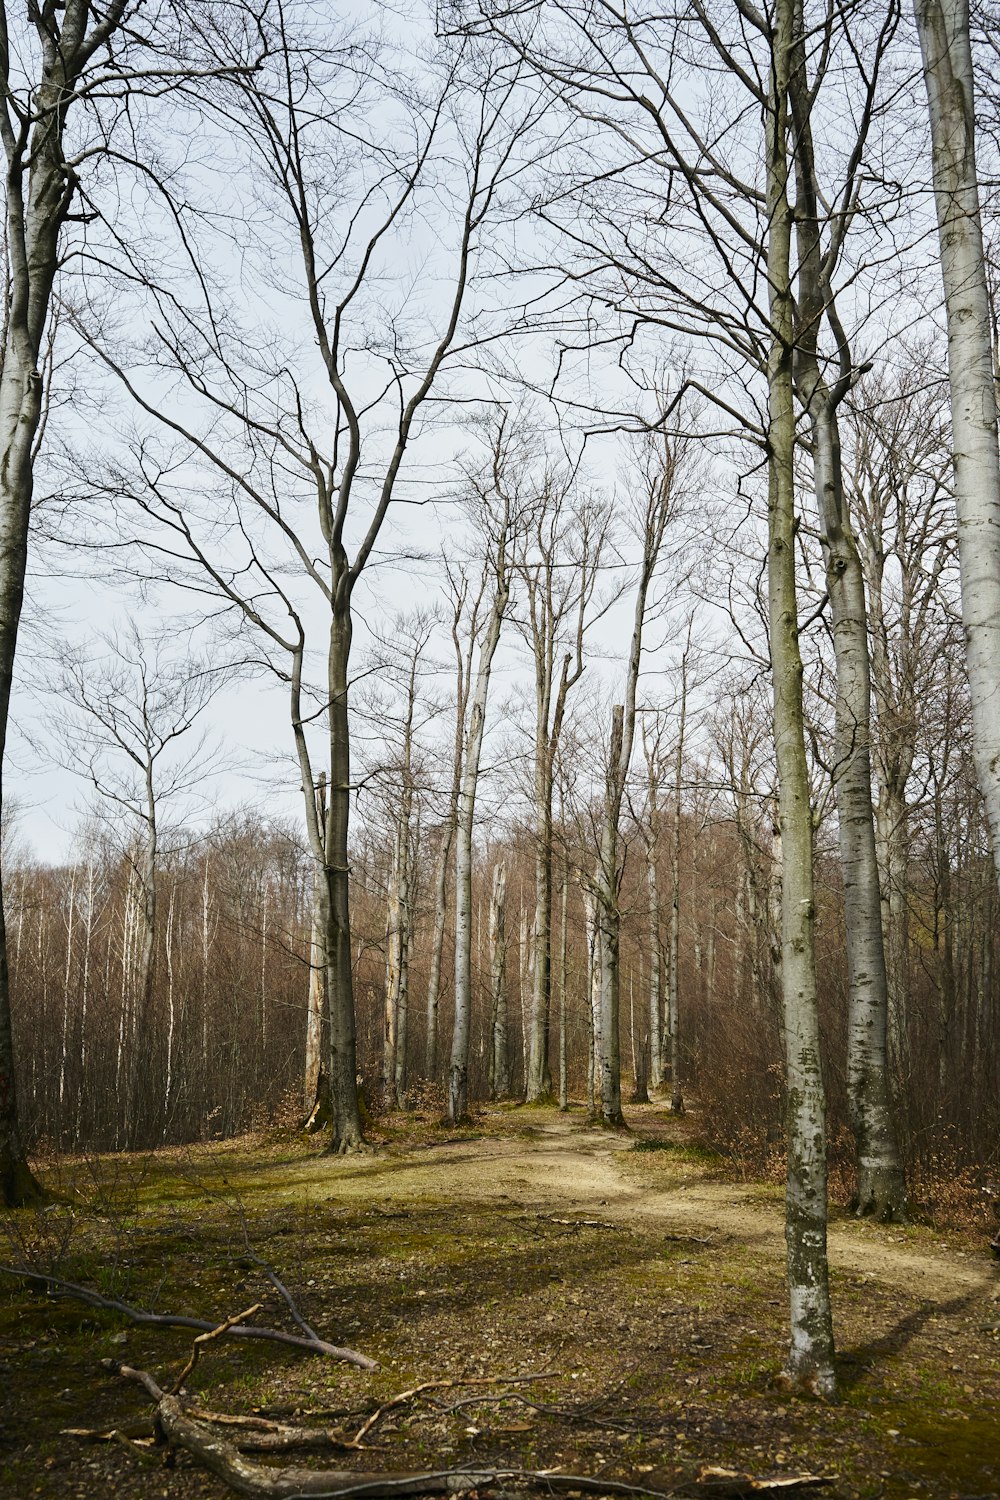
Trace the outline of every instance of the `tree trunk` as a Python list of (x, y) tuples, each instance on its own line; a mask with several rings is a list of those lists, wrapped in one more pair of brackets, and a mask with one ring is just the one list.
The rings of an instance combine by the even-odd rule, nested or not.
[[(34, 472), (34, 450), (43, 408), (42, 350), (59, 256), (59, 237), (72, 203), (77, 178), (64, 161), (63, 134), (81, 73), (121, 22), (127, 0), (111, 0), (88, 34), (92, 8), (86, 0), (66, 0), (60, 20), (58, 46), (52, 41), (50, 9), (28, 7), (28, 21), (41, 42), (42, 68), (31, 94), (31, 112), (20, 121), (8, 101), (5, 106), (7, 288), (0, 369), (0, 808), (3, 791), (2, 773), (18, 630), (23, 601)], [(8, 1207), (40, 1198), (40, 1190), (29, 1169), (19, 1126), (3, 901), (3, 875), (0, 870), (0, 1194)]]
[(681, 799), (687, 706), (687, 649), (682, 662), (682, 684), (674, 783), (674, 809), (671, 854), (671, 900), (670, 963), (668, 997), (668, 1015), (671, 1086), (671, 1112), (679, 1115), (685, 1113), (681, 1081), (679, 1013), (679, 917), (680, 895), (680, 858), (682, 815)]
[(586, 973), (587, 989), (588, 1045), (587, 1102), (588, 1116), (592, 1119), (599, 1117), (598, 1086), (599, 1058), (601, 1049), (600, 1036), (600, 1001), (601, 985), (598, 922), (598, 904), (591, 886), (585, 885), (583, 890), (587, 939), (587, 964)]
[(535, 893), (533, 977), (525, 1092), (525, 1099), (529, 1104), (549, 1101), (553, 1092), (549, 1056), (549, 1018), (551, 986), (552, 850), (552, 806), (553, 790), (547, 731), (544, 727), (540, 730), (545, 739), (536, 747), (535, 792)]
[[(414, 875), (413, 843), (409, 831), (409, 809), (407, 809), (406, 826), (406, 842), (401, 883), (400, 906), (402, 928), (399, 949), (399, 985), (397, 1003), (396, 1043), (394, 1076), (396, 1101), (400, 1106), (404, 1105), (407, 1079), (410, 957), (413, 943)], [(419, 816), (414, 837), (419, 845)]]
[[(332, 610), (329, 641), (328, 676), (330, 745), (330, 783), (325, 835), (325, 862), (321, 892), (322, 929), (324, 937), (327, 992), (329, 999), (328, 1076), (330, 1093), (331, 1125), (328, 1151), (340, 1155), (357, 1148), (364, 1139), (359, 1105), (351, 943), (349, 879), (349, 834), (351, 771), (348, 708), (348, 668), (352, 631), (349, 601)], [(314, 796), (311, 786), (306, 795)]]
[[(847, 1064), (848, 1111), (854, 1136), (857, 1179), (856, 1212), (889, 1220), (906, 1216), (906, 1189), (890, 1106), (887, 1070), (888, 997), (871, 776), (871, 668), (864, 578), (844, 489), (837, 407), (850, 388), (853, 371), (849, 347), (840, 324), (823, 262), (818, 219), (818, 198), (810, 118), (811, 96), (801, 46), (790, 84), (795, 122), (795, 166), (797, 181), (798, 294), (796, 303), (800, 328), (793, 361), (798, 396), (810, 419), (814, 488), (831, 610), (836, 678), (834, 777), (843, 886), (849, 997)], [(824, 379), (817, 356), (819, 329), (825, 313), (837, 336), (840, 377), (832, 389)]]
[(401, 909), (402, 856), (401, 849), (402, 829), (397, 826), (390, 868), (387, 899), (386, 940), (386, 971), (384, 1005), (382, 1079), (385, 1105), (389, 1108), (396, 1108), (399, 1102), (396, 1092), (396, 1069), (397, 1035), (401, 979), (403, 928)]
[(782, 854), (781, 973), (787, 1072), (787, 1147), (786, 1232), (791, 1338), (785, 1374), (790, 1387), (829, 1396), (836, 1390), (826, 1244), (827, 1210), (825, 1096), (821, 1067), (814, 948), (813, 825), (804, 731), (796, 591), (794, 482), (795, 420), (791, 359), (794, 339), (791, 257), (792, 213), (788, 198), (788, 80), (797, 30), (795, 0), (779, 0), (775, 11), (770, 92), (766, 120), (768, 237), (767, 260), (772, 341), (768, 361), (768, 611)]
[(564, 862), (562, 877), (559, 966), (559, 1107), (561, 1111), (567, 1111), (569, 1107), (567, 1057), (567, 1013), (566, 1009), (567, 995), (567, 915), (569, 876), (568, 865)]
[(618, 908), (620, 795), (618, 791), (618, 775), (623, 753), (624, 707), (616, 704), (613, 709), (609, 762), (609, 772), (596, 885), (597, 905), (597, 957), (600, 980), (598, 1013), (599, 1025), (595, 1031), (595, 1065), (601, 1117), (604, 1125), (619, 1126), (625, 1124), (621, 1104), (620, 1023), (619, 1010), (620, 988), (619, 955), (620, 912)]
[[(304, 1080), (304, 1105), (307, 1112), (311, 1112), (317, 1100), (322, 1066), (322, 1046), (324, 1015), (326, 1007), (326, 976), (323, 955), (320, 889), (321, 873), (314, 870), (311, 900), (311, 912)], [(325, 781), (324, 777), (318, 811), (321, 822), (325, 827)]]
[(506, 898), (506, 865), (500, 860), (494, 869), (489, 922), (489, 936), (491, 955), (491, 989), (492, 993), (491, 1062), (490, 1071), (493, 1098), (506, 1098), (510, 1092), (510, 1068), (508, 1043), (507, 964)]
[(472, 865), (474, 814), (491, 670), (509, 598), (509, 579), (501, 558), (496, 589), (488, 623), (480, 647), (475, 689), (472, 698), (468, 730), (466, 737), (456, 819), (456, 923), (455, 946), (455, 1010), (449, 1076), (448, 1121), (456, 1125), (468, 1116), (468, 1073), (471, 1014), (471, 949)]
[(662, 1041), (661, 1028), (662, 994), (661, 929), (659, 902), (658, 878), (655, 840), (651, 836), (646, 843), (647, 884), (648, 900), (648, 936), (650, 965), (649, 980), (649, 1014), (650, 1086), (656, 1091), (662, 1086)]
[(995, 867), (1000, 875), (1000, 533), (1000, 449), (998, 445), (996, 389), (991, 340), (991, 306), (984, 252), (976, 161), (975, 102), (968, 0), (914, 0), (930, 117), (933, 180), (939, 231), (940, 258), (946, 309), (962, 608), (966, 639), (966, 663), (971, 698), (974, 759), (987, 813)]
[(435, 914), (427, 992), (426, 1011), (425, 1075), (431, 1081), (437, 1073), (437, 1051), (438, 1019), (444, 939), (447, 920), (447, 902), (448, 868), (454, 834), (454, 815), (450, 810), (448, 820), (442, 831), (436, 859), (434, 883), (435, 899), (434, 910)]
[(895, 1079), (900, 1080), (909, 1074), (909, 1047), (906, 1021), (909, 984), (908, 889), (909, 849), (909, 809), (904, 791), (888, 782), (883, 784), (876, 814), (876, 831), (880, 853), (882, 891), (883, 929), (886, 935), (888, 999), (888, 1052)]

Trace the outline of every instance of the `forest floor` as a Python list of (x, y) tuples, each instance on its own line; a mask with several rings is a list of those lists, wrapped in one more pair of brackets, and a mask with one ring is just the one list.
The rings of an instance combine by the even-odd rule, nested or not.
[[(55, 1199), (45, 1211), (6, 1216), (0, 1254), (147, 1308), (221, 1320), (260, 1300), (259, 1322), (289, 1327), (279, 1299), (247, 1254), (269, 1261), (320, 1335), (379, 1360), (374, 1373), (263, 1343), (212, 1342), (184, 1388), (214, 1410), (330, 1425), (349, 1437), (379, 1405), (425, 1381), (445, 1381), (383, 1414), (360, 1452), (320, 1461), (364, 1471), (460, 1467), (556, 1468), (674, 1491), (707, 1464), (761, 1477), (807, 1473), (831, 1478), (829, 1494), (847, 1497), (1000, 1495), (1000, 1269), (981, 1238), (919, 1226), (884, 1227), (836, 1215), (829, 1235), (841, 1399), (833, 1405), (788, 1398), (775, 1384), (787, 1335), (781, 1189), (727, 1180), (724, 1164), (695, 1145), (696, 1122), (652, 1105), (629, 1108), (629, 1133), (588, 1127), (580, 1110), (498, 1108), (483, 1112), (471, 1128), (444, 1132), (425, 1113), (381, 1120), (374, 1152), (334, 1160), (300, 1137), (256, 1137), (141, 1156), (63, 1159), (42, 1173)], [(218, 1498), (230, 1493), (183, 1454), (168, 1468), (157, 1451), (63, 1435), (65, 1428), (119, 1428), (152, 1411), (146, 1395), (100, 1368), (108, 1356), (151, 1371), (165, 1386), (186, 1362), (192, 1335), (146, 1328), (0, 1277), (0, 1496)]]

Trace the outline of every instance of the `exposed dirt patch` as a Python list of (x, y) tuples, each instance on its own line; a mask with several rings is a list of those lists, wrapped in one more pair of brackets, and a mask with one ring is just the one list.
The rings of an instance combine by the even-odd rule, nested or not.
[[(919, 1228), (888, 1229), (841, 1219), (830, 1232), (842, 1399), (831, 1408), (787, 1400), (771, 1388), (785, 1340), (781, 1200), (773, 1188), (727, 1183), (676, 1121), (646, 1108), (629, 1112), (640, 1134), (665, 1149), (636, 1152), (633, 1137), (586, 1129), (578, 1112), (500, 1111), (448, 1138), (428, 1126), (360, 1157), (337, 1161), (300, 1142), (246, 1143), (159, 1154), (135, 1180), (106, 1194), (103, 1223), (81, 1214), (60, 1253), (63, 1273), (142, 1304), (221, 1318), (261, 1296), (269, 1305), (261, 1320), (280, 1321), (278, 1300), (244, 1259), (246, 1239), (280, 1271), (319, 1332), (380, 1359), (373, 1375), (261, 1346), (213, 1346), (190, 1383), (207, 1405), (235, 1412), (318, 1413), (348, 1431), (385, 1398), (424, 1379), (546, 1374), (531, 1386), (432, 1392), (380, 1422), (357, 1466), (371, 1469), (491, 1462), (604, 1473), (669, 1488), (707, 1462), (758, 1472), (820, 1471), (837, 1475), (842, 1495), (984, 1495), (1000, 1491), (1000, 1355), (998, 1274), (973, 1242)], [(140, 1393), (109, 1380), (97, 1362), (109, 1354), (166, 1376), (184, 1363), (187, 1336), (136, 1330), (117, 1319), (10, 1285), (0, 1285), (0, 1494), (15, 1496), (220, 1496), (225, 1492), (182, 1459), (170, 1470), (117, 1446), (86, 1446), (58, 1435), (62, 1427), (121, 1423), (148, 1410)], [(41, 1253), (54, 1253), (55, 1226), (36, 1231)], [(23, 1215), (19, 1235), (35, 1232)]]

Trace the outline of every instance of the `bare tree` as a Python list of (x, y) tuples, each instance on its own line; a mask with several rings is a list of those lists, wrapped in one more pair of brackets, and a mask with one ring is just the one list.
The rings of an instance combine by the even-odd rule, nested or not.
[[(906, 1216), (907, 1196), (889, 1097), (887, 1066), (888, 991), (873, 807), (871, 763), (871, 671), (864, 573), (849, 510), (842, 467), (839, 410), (856, 377), (850, 343), (839, 314), (833, 282), (856, 200), (855, 174), (864, 160), (865, 137), (877, 90), (881, 61), (896, 25), (896, 10), (891, 7), (873, 47), (860, 130), (842, 183), (837, 183), (834, 212), (824, 211), (827, 233), (824, 241), (820, 204), (831, 197), (820, 190), (811, 114), (825, 64), (838, 53), (831, 27), (830, 45), (820, 50), (811, 77), (805, 41), (797, 42), (789, 84), (795, 132), (793, 156), (796, 187), (796, 338), (793, 368), (796, 391), (810, 422), (813, 475), (831, 614), (836, 679), (834, 771), (845, 913), (844, 931), (849, 974), (848, 1095), (856, 1144), (857, 1212), (888, 1220)], [(836, 344), (835, 368), (828, 379), (822, 359), (820, 333), (825, 318)]]
[[(350, 700), (355, 592), (384, 530), (407, 458), (452, 356), (471, 354), (484, 333), (465, 312), (470, 281), (485, 255), (491, 216), (520, 169), (518, 147), (537, 110), (514, 71), (470, 46), (440, 54), (415, 80), (398, 59), (382, 56), (374, 38), (331, 41), (305, 7), (279, 5), (268, 58), (252, 77), (236, 80), (214, 100), (214, 128), (225, 128), (244, 155), (248, 188), (296, 248), (294, 297), (304, 310), (310, 338), (275, 339), (261, 354), (254, 331), (216, 304), (228, 294), (211, 269), (212, 245), (174, 203), (183, 228), (183, 249), (194, 260), (199, 304), (180, 300), (170, 287), (146, 284), (159, 340), (158, 357), (187, 398), (167, 412), (158, 390), (102, 349), (139, 411), (159, 427), (161, 444), (140, 440), (131, 468), (116, 475), (112, 486), (138, 503), (153, 524), (144, 544), (148, 553), (193, 563), (189, 586), (212, 593), (259, 644), (267, 664), (286, 688), (310, 847), (317, 866), (329, 1011), (327, 1063), (331, 1098), (330, 1151), (349, 1152), (361, 1142), (350, 916), (349, 830), (352, 794)], [(395, 311), (386, 305), (385, 279), (399, 245), (433, 203), (442, 220), (427, 275), (436, 292), (419, 323), (403, 295)], [(285, 272), (258, 237), (252, 221), (227, 220), (226, 233), (245, 236), (244, 249), (276, 299), (286, 294)], [(204, 517), (190, 501), (185, 477), (224, 499), (222, 512)], [(314, 644), (301, 590), (311, 591), (324, 615)], [(315, 792), (321, 768), (328, 777), (326, 825), (319, 824)]]
[(624, 684), (624, 703), (613, 707), (610, 737), (605, 766), (604, 790), (593, 891), (596, 903), (597, 950), (600, 978), (599, 1005), (595, 1010), (595, 1097), (599, 1097), (600, 1116), (604, 1124), (618, 1126), (624, 1124), (621, 1103), (619, 1003), (619, 961), (620, 915), (618, 902), (621, 878), (620, 821), (634, 745), (636, 721), (636, 698), (641, 667), (644, 629), (652, 602), (651, 590), (656, 569), (663, 561), (663, 551), (669, 528), (678, 519), (689, 479), (690, 447), (686, 437), (651, 435), (638, 453), (637, 476), (643, 498), (638, 502), (637, 529), (641, 552), (635, 589), (632, 632)]
[(769, 44), (770, 60), (765, 118), (768, 230), (766, 253), (771, 338), (768, 365), (768, 606), (781, 845), (781, 974), (786, 1048), (788, 1173), (786, 1191), (786, 1229), (791, 1337), (786, 1373), (790, 1384), (828, 1395), (834, 1392), (833, 1341), (826, 1248), (826, 1100), (822, 1073), (817, 1003), (814, 931), (813, 815), (804, 729), (795, 560), (795, 416), (792, 360), (795, 342), (792, 254), (794, 212), (790, 199), (789, 141), (792, 127), (789, 90), (803, 20), (796, 0), (778, 0), (771, 26), (759, 20)]
[[(72, 116), (79, 112), (96, 75), (104, 71), (112, 39), (133, 7), (128, 0), (110, 0), (99, 16), (87, 0), (45, 0), (14, 21), (22, 30), (11, 35), (9, 6), (0, 6), (0, 79), (3, 95), (0, 123), (5, 159), (5, 252), (6, 290), (0, 371), (0, 762), (5, 748), (17, 639), (23, 601), (36, 459), (42, 436), (48, 366), (46, 344), (54, 284), (60, 261), (62, 237), (76, 195), (81, 167), (91, 152), (67, 138)], [(0, 1192), (11, 1207), (38, 1197), (38, 1189), (27, 1163), (18, 1118), (3, 901), (0, 887)]]
[(979, 196), (976, 149), (975, 87), (968, 0), (914, 0), (914, 14), (920, 41), (930, 120), (932, 170), (947, 324), (955, 490), (967, 667), (972, 703), (973, 739), (977, 770), (989, 820), (994, 858), (1000, 879), (1000, 693), (997, 686), (1000, 655), (1000, 453), (990, 299)]
[(956, 543), (949, 479), (951, 459), (944, 390), (927, 388), (925, 373), (931, 350), (917, 348), (895, 378), (867, 376), (846, 408), (844, 424), (845, 472), (867, 591), (871, 648), (872, 686), (876, 715), (873, 755), (878, 787), (876, 817), (888, 975), (890, 1048), (898, 1084), (908, 1073), (909, 960), (908, 949), (912, 800), (920, 797), (920, 768), (917, 762), (925, 704), (931, 702), (940, 659), (954, 633), (952, 609)]
[(506, 414), (501, 414), (492, 432), (490, 462), (482, 472), (468, 474), (475, 502), (475, 517), (483, 542), (483, 565), (479, 583), (472, 596), (468, 624), (468, 652), (476, 654), (476, 666), (463, 736), (462, 767), (456, 818), (455, 925), (455, 974), (454, 1019), (449, 1074), (447, 1118), (456, 1125), (468, 1114), (468, 1072), (471, 1018), (472, 872), (474, 820), (492, 666), (510, 604), (512, 552), (521, 511), (516, 488), (519, 475), (508, 467), (510, 436)]
[[(148, 1056), (136, 1040), (153, 1032), (159, 893), (165, 819), (191, 813), (192, 796), (221, 765), (219, 751), (202, 736), (179, 757), (176, 743), (191, 732), (226, 680), (224, 667), (177, 649), (168, 633), (146, 640), (134, 622), (123, 632), (98, 639), (97, 648), (64, 652), (52, 687), (69, 708), (59, 730), (65, 765), (84, 777), (111, 810), (136, 885), (137, 993), (123, 985), (120, 1033), (122, 1057), (130, 1062), (120, 1082), (121, 1144), (135, 1146), (142, 1111), (155, 1111), (153, 1082), (148, 1073)], [(164, 1128), (168, 1119), (173, 1027), (168, 1029), (168, 1080), (162, 1113)]]
[(554, 771), (570, 693), (583, 674), (585, 637), (597, 611), (592, 610), (609, 523), (608, 508), (595, 499), (575, 495), (576, 476), (547, 465), (540, 480), (535, 513), (519, 547), (515, 565), (524, 593), (524, 618), (519, 623), (531, 650), (534, 674), (533, 810), (536, 842), (535, 863), (534, 967), (525, 1096), (528, 1103), (551, 1099), (552, 1083), (549, 1050), (552, 973), (553, 820)]

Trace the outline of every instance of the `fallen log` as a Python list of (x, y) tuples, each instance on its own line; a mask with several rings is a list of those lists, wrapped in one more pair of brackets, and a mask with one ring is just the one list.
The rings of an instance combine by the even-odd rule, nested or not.
[[(234, 1446), (184, 1408), (179, 1397), (164, 1392), (149, 1373), (106, 1359), (101, 1364), (110, 1372), (140, 1385), (156, 1403), (156, 1425), (165, 1440), (182, 1448), (238, 1494), (250, 1500), (354, 1500), (414, 1500), (420, 1496), (458, 1495), (473, 1490), (494, 1490), (503, 1485), (563, 1492), (631, 1496), (639, 1500), (675, 1500), (679, 1489), (663, 1490), (652, 1486), (551, 1470), (472, 1466), (452, 1469), (363, 1474), (353, 1471), (267, 1466), (246, 1461)], [(834, 1482), (830, 1477), (809, 1475), (757, 1478), (727, 1470), (711, 1469), (683, 1489), (683, 1493), (707, 1494), (728, 1499), (818, 1489)]]
[[(91, 1289), (51, 1275), (0, 1264), (0, 1273), (23, 1279), (47, 1286), (59, 1294), (82, 1302), (97, 1309), (118, 1313), (140, 1326), (190, 1329), (200, 1333), (215, 1333), (219, 1324), (208, 1320), (183, 1315), (151, 1313), (133, 1307), (115, 1298), (106, 1297)], [(314, 1335), (288, 1333), (282, 1330), (237, 1323), (227, 1328), (225, 1334), (227, 1338), (255, 1339), (284, 1344), (303, 1351), (351, 1363), (364, 1370), (378, 1369), (377, 1362), (355, 1350), (334, 1345)]]

